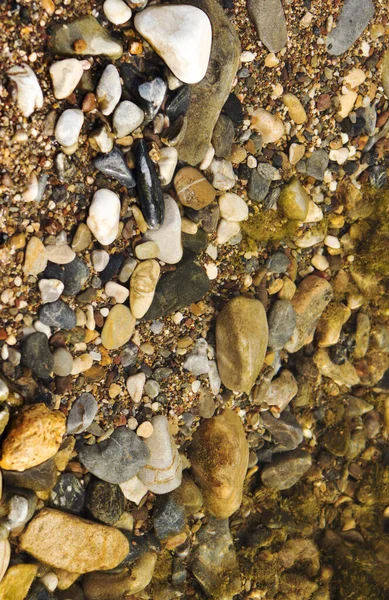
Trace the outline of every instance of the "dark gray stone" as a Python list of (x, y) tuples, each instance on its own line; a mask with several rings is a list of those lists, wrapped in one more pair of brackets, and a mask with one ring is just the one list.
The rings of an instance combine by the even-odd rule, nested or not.
[(290, 265), (290, 260), (283, 252), (279, 251), (271, 255), (267, 262), (267, 267), (270, 272), (277, 273), (285, 273)]
[(4, 483), (8, 487), (17, 487), (30, 489), (34, 491), (39, 491), (51, 489), (55, 483), (57, 474), (57, 470), (53, 459), (50, 459), (35, 467), (19, 472), (18, 471), (2, 470)]
[(309, 469), (311, 465), (311, 456), (308, 451), (300, 450), (295, 450), (290, 452), (277, 455), (272, 462), (264, 467), (261, 474), (262, 482), (268, 487), (280, 490), (288, 489), (297, 483)]
[(74, 296), (80, 292), (84, 287), (86, 282), (89, 277), (90, 273), (89, 269), (83, 260), (77, 257), (73, 261), (63, 266), (63, 278), (62, 280), (64, 285), (63, 296)]
[(23, 342), (21, 352), (22, 356), (21, 361), (23, 365), (31, 369), (34, 375), (43, 379), (48, 379), (52, 371), (54, 363), (54, 360), (50, 350), (47, 336), (41, 332), (31, 333)]
[(98, 405), (93, 395), (89, 393), (82, 393), (73, 404), (68, 416), (67, 425), (67, 434), (73, 434), (80, 433), (88, 429), (97, 413), (98, 409)]
[(197, 233), (193, 235), (184, 233), (182, 235), (182, 242), (184, 249), (189, 251), (196, 255), (205, 250), (208, 244), (208, 236), (206, 232), (202, 229), (198, 229)]
[(120, 360), (123, 367), (126, 368), (134, 366), (136, 364), (139, 351), (138, 346), (132, 342), (129, 342), (125, 348), (121, 351), (120, 356)]
[(127, 165), (125, 158), (122, 152), (115, 146), (111, 152), (99, 155), (94, 161), (94, 167), (105, 175), (118, 181), (122, 185), (128, 188), (132, 188), (135, 187), (136, 183), (131, 171)]
[(118, 427), (109, 438), (99, 443), (92, 445), (85, 445), (80, 448), (79, 453), (79, 458), (82, 464), (92, 473), (97, 477), (110, 483), (123, 483), (138, 473), (141, 468), (146, 465), (149, 458), (149, 450), (145, 443), (131, 430), (124, 427)]
[(249, 15), (254, 25), (258, 35), (261, 41), (270, 52), (278, 53), (286, 45), (287, 39), (287, 34), (286, 21), (282, 5), (281, 0), (247, 0), (247, 7)]
[(270, 188), (271, 182), (270, 180), (264, 178), (258, 173), (256, 169), (253, 169), (251, 172), (249, 181), (247, 189), (248, 196), (250, 200), (254, 201), (259, 202), (264, 200)]
[(191, 85), (184, 85), (177, 89), (166, 104), (165, 113), (169, 118), (171, 122), (175, 121), (179, 117), (186, 114), (190, 104), (191, 94)]
[(277, 443), (276, 452), (283, 452), (296, 449), (303, 440), (303, 433), (301, 427), (292, 413), (284, 411), (277, 420), (269, 411), (265, 412), (261, 413), (262, 420), (266, 428)]
[(104, 481), (95, 481), (90, 482), (87, 489), (85, 504), (88, 509), (95, 519), (109, 525), (113, 525), (119, 520), (125, 509), (126, 500), (122, 491), (118, 485), (109, 483)]
[(158, 500), (154, 508), (153, 515), (153, 522), (155, 534), (160, 541), (170, 537), (177, 535), (183, 531), (186, 525), (185, 508), (173, 495), (163, 495)]
[(230, 154), (232, 145), (234, 138), (234, 126), (232, 120), (228, 117), (222, 114), (221, 114), (218, 119), (215, 126), (212, 137), (212, 144), (215, 150), (215, 155), (220, 158), (225, 158)]
[(47, 589), (45, 585), (38, 580), (35, 580), (32, 584), (30, 588), (26, 597), (26, 600), (56, 600), (56, 596)]
[(75, 313), (66, 303), (61, 300), (56, 301), (42, 306), (39, 311), (39, 319), (42, 323), (51, 327), (56, 327), (62, 329), (71, 329), (76, 326), (76, 317)]
[(135, 162), (137, 188), (140, 206), (144, 218), (150, 229), (158, 229), (163, 222), (165, 213), (165, 208), (161, 183), (154, 164), (149, 156), (146, 143), (144, 139), (140, 139), (134, 144), (133, 151)]
[(212, 233), (216, 232), (220, 216), (220, 209), (218, 203), (213, 203), (202, 209), (198, 212), (202, 226), (203, 230), (207, 233)]
[(268, 316), (269, 334), (268, 346), (276, 351), (282, 349), (291, 337), (296, 325), (296, 313), (290, 301), (286, 300), (277, 300), (271, 308)]
[(327, 37), (326, 44), (327, 51), (332, 55), (338, 56), (346, 52), (355, 42), (360, 36), (373, 18), (375, 11), (373, 0), (345, 0), (343, 7), (341, 9), (340, 14), (335, 24), (336, 26)]
[(56, 484), (52, 490), (50, 496), (50, 505), (58, 509), (75, 514), (80, 514), (84, 506), (85, 494), (85, 488), (83, 483), (72, 473), (64, 473), (60, 475)]
[(210, 281), (204, 269), (188, 259), (177, 266), (176, 270), (165, 275), (158, 282), (153, 302), (149, 310), (145, 315), (144, 320), (154, 320), (162, 317), (167, 314), (184, 308), (195, 302), (201, 300), (210, 288)]
[(327, 169), (329, 162), (329, 156), (325, 150), (318, 150), (313, 152), (310, 158), (306, 160), (305, 167), (305, 171), (306, 175), (310, 176), (318, 180), (323, 180), (325, 171)]

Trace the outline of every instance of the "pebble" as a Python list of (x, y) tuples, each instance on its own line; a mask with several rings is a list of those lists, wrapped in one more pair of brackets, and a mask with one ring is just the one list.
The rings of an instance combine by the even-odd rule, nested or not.
[(73, 366), (73, 358), (71, 354), (67, 349), (63, 348), (57, 348), (53, 353), (54, 364), (53, 365), (53, 371), (57, 376), (65, 377), (71, 374)]
[(145, 241), (135, 246), (135, 254), (138, 259), (144, 261), (148, 259), (153, 259), (157, 257), (159, 252), (159, 248), (157, 244), (153, 241)]
[(292, 143), (289, 148), (289, 161), (293, 166), (297, 164), (304, 156), (305, 152), (305, 146), (301, 144), (293, 143)]
[(121, 517), (125, 509), (125, 498), (118, 484), (109, 483), (105, 481), (93, 480), (87, 487), (85, 502), (86, 507), (95, 519), (109, 525), (114, 525)]
[(374, 16), (375, 10), (374, 4), (372, 0), (345, 0), (344, 4), (341, 10), (335, 26), (326, 39), (326, 47), (328, 52), (332, 55), (338, 56), (343, 54), (356, 42), (368, 25)]
[(140, 372), (127, 378), (126, 383), (126, 387), (129, 394), (133, 402), (137, 404), (142, 400), (143, 390), (145, 385), (146, 377), (145, 373)]
[(23, 271), (25, 276), (31, 275), (36, 276), (40, 273), (44, 271), (47, 265), (48, 260), (45, 247), (39, 238), (33, 236), (28, 242), (26, 247), (24, 263), (23, 267)]
[(116, 484), (121, 484), (137, 474), (144, 465), (148, 464), (150, 454), (147, 445), (131, 430), (124, 427), (118, 427), (109, 438), (94, 445), (83, 445), (79, 451), (79, 458), (82, 464), (93, 474), (101, 480)]
[(25, 600), (31, 587), (33, 581), (36, 576), (38, 568), (37, 565), (20, 563), (12, 566), (8, 569), (0, 584), (0, 597), (6, 600)]
[(140, 319), (146, 314), (152, 303), (157, 283), (160, 276), (160, 267), (157, 261), (153, 260), (146, 260), (137, 265), (131, 277), (130, 284), (130, 306), (132, 313), (136, 319)]
[(158, 254), (155, 256), (160, 260), (168, 264), (177, 264), (181, 259), (183, 254), (183, 250), (181, 238), (181, 215), (177, 204), (170, 195), (164, 193), (165, 214), (163, 222), (159, 229), (148, 231), (144, 237), (145, 241), (153, 241), (158, 247)]
[(53, 86), (54, 96), (57, 99), (64, 99), (71, 95), (77, 86), (84, 72), (83, 66), (82, 62), (73, 58), (69, 58), (53, 63), (50, 68), (49, 71)]
[(264, 200), (270, 190), (271, 180), (265, 178), (260, 175), (257, 170), (252, 170), (249, 181), (248, 185), (247, 192), (249, 199), (256, 202), (260, 202)]
[(227, 191), (235, 186), (236, 181), (236, 177), (231, 162), (221, 159), (214, 158), (209, 166), (209, 170), (212, 175), (212, 183), (213, 187), (217, 190), (223, 191)]
[(98, 405), (93, 395), (89, 393), (85, 392), (78, 397), (73, 404), (68, 414), (67, 427), (67, 434), (78, 434), (88, 429), (88, 428), (92, 423), (98, 411)]
[(92, 132), (88, 137), (88, 139), (93, 149), (97, 150), (104, 154), (108, 154), (113, 150), (114, 144), (114, 140), (111, 131), (107, 125), (103, 125), (97, 129)]
[(138, 505), (142, 499), (148, 491), (147, 487), (140, 481), (138, 477), (134, 476), (127, 481), (119, 484), (122, 491), (126, 499)]
[(129, 290), (125, 287), (115, 282), (111, 281), (105, 285), (105, 294), (109, 297), (113, 297), (117, 303), (124, 303), (129, 296)]
[(17, 106), (24, 117), (30, 117), (36, 109), (42, 108), (44, 99), (42, 91), (38, 80), (33, 70), (25, 62), (20, 65), (15, 65), (7, 70), (7, 74), (11, 81), (15, 83), (17, 87)]
[(325, 150), (315, 150), (312, 154), (306, 161), (306, 174), (318, 180), (323, 181), (325, 173), (329, 163), (329, 156)]
[[(11, 427), (2, 443), (2, 454), (0, 465), (2, 469), (22, 471), (41, 464), (55, 455), (59, 448), (65, 433), (65, 417), (60, 411), (51, 411), (42, 403), (25, 406), (11, 424)], [(19, 451), (23, 446), (23, 453)]]
[(92, 261), (94, 269), (98, 272), (102, 272), (107, 266), (109, 262), (110, 258), (109, 253), (104, 250), (94, 250), (92, 253)]
[(87, 249), (90, 245), (92, 241), (91, 233), (89, 229), (85, 223), (80, 223), (77, 228), (76, 232), (73, 238), (71, 247), (74, 252), (78, 253), (83, 251)]
[(306, 219), (308, 212), (310, 197), (298, 179), (294, 177), (291, 182), (283, 186), (279, 199), (278, 204), (283, 213), (288, 219), (302, 221)]
[(159, 174), (160, 176), (162, 186), (165, 186), (171, 183), (177, 165), (178, 159), (178, 153), (176, 148), (171, 146), (172, 147), (164, 147), (160, 149), (160, 157), (158, 161)]
[(251, 119), (252, 128), (256, 131), (261, 134), (263, 144), (274, 143), (281, 139), (284, 135), (285, 131), (284, 125), (282, 121), (278, 116), (273, 114), (262, 108), (259, 108), (253, 112)]
[(322, 348), (315, 353), (313, 358), (316, 365), (322, 375), (331, 379), (339, 385), (350, 387), (360, 384), (360, 378), (353, 364), (346, 360), (340, 364), (336, 364), (332, 362), (329, 352), (326, 349)]
[(284, 453), (274, 458), (270, 464), (265, 466), (262, 470), (261, 477), (263, 483), (268, 487), (279, 490), (289, 489), (299, 481), (311, 466), (311, 455), (307, 452), (303, 450), (292, 450), (294, 451)]
[(150, 158), (145, 140), (139, 138), (133, 148), (133, 153), (135, 161), (136, 179), (139, 202), (144, 219), (150, 229), (158, 229), (161, 225), (164, 219), (164, 199), (161, 185), (154, 162)]
[[(193, 84), (202, 80), (207, 70), (210, 56), (212, 40), (212, 29), (210, 21), (206, 13), (194, 6), (186, 5), (161, 5), (148, 8), (138, 13), (135, 17), (134, 22), (136, 30), (147, 40), (164, 61), (177, 78), (183, 82)], [(185, 38), (185, 45), (181, 42)]]
[(160, 386), (158, 382), (154, 380), (150, 379), (146, 382), (144, 389), (145, 394), (151, 398), (152, 399), (156, 398), (159, 395), (160, 391)]
[(199, 210), (209, 205), (215, 198), (215, 190), (202, 173), (193, 167), (184, 167), (178, 171), (174, 178), (174, 185), (178, 198), (183, 205), (195, 210)]
[(389, 98), (389, 50), (386, 50), (386, 51), (383, 57), (382, 64), (382, 83), (386, 97)]
[(103, 245), (109, 245), (116, 239), (119, 229), (119, 225), (120, 211), (121, 207), (119, 197), (109, 189), (104, 188), (96, 191), (89, 209), (89, 215), (87, 219), (87, 224), (92, 233), (99, 242)]
[(304, 108), (297, 96), (291, 93), (287, 93), (282, 96), (282, 100), (284, 104), (288, 110), (289, 116), (298, 126), (306, 122), (308, 117)]
[(114, 110), (120, 99), (122, 93), (122, 89), (119, 72), (114, 65), (110, 64), (105, 67), (96, 89), (96, 95), (100, 110), (105, 115), (110, 115)]
[(116, 25), (121, 25), (125, 23), (131, 19), (132, 13), (131, 8), (122, 0), (105, 0), (103, 6), (103, 10), (106, 17), (110, 22)]
[(45, 333), (37, 332), (29, 335), (23, 340), (22, 351), (22, 364), (27, 367), (30, 368), (34, 375), (45, 380), (49, 379), (52, 371), (53, 370), (54, 360), (49, 348), (48, 339)]
[(57, 479), (57, 468), (53, 459), (49, 459), (40, 465), (25, 470), (21, 472), (11, 470), (3, 471), (4, 481), (7, 487), (16, 488), (26, 488), (35, 491), (47, 490), (53, 487)]
[(41, 299), (43, 304), (53, 302), (59, 299), (64, 289), (64, 284), (60, 280), (56, 279), (41, 279), (38, 284), (41, 294)]
[(139, 471), (138, 477), (149, 490), (156, 494), (164, 494), (172, 491), (180, 485), (182, 478), (182, 464), (177, 448), (169, 430), (169, 424), (167, 418), (161, 414), (152, 419), (153, 431), (152, 435), (144, 441), (150, 451), (150, 457), (145, 467)]
[(137, 262), (134, 258), (130, 257), (128, 257), (124, 262), (119, 274), (118, 280), (122, 283), (124, 283), (128, 281), (134, 270), (137, 264)]
[(83, 482), (78, 479), (74, 473), (62, 473), (59, 477), (50, 494), (50, 505), (57, 509), (75, 514), (80, 514), (84, 507), (85, 495), (85, 488)]
[(189, 449), (189, 455), (195, 480), (202, 490), (204, 499), (204, 505), (213, 516), (222, 519), (230, 517), (240, 506), (243, 493), (243, 484), (246, 474), (248, 463), (249, 450), (243, 425), (237, 414), (230, 410), (225, 410), (221, 415), (204, 420), (194, 434), (192, 443)]
[(219, 201), (220, 213), (221, 217), (228, 221), (239, 222), (248, 219), (248, 206), (242, 198), (236, 194), (229, 192), (231, 193), (226, 193), (219, 197)]
[(231, 240), (235, 236), (240, 233), (240, 227), (239, 223), (234, 222), (225, 220), (226, 219), (221, 219), (218, 225), (216, 242), (219, 246), (225, 244)]
[(84, 121), (84, 113), (79, 109), (66, 109), (60, 116), (56, 124), (54, 134), (56, 139), (61, 146), (70, 147), (77, 143)]
[(287, 369), (283, 369), (280, 375), (269, 383), (264, 382), (256, 387), (254, 391), (254, 403), (259, 405), (261, 404), (269, 407), (276, 406), (280, 413), (287, 407), (290, 402), (296, 395), (298, 391), (298, 386), (296, 380), (291, 372)]
[(0, 380), (0, 402), (2, 402), (6, 401), (9, 396), (9, 389), (7, 384), (1, 378)]
[(351, 316), (351, 309), (343, 303), (337, 302), (331, 302), (327, 307), (319, 321), (316, 329), (316, 333), (319, 347), (328, 347), (337, 344), (339, 340), (343, 326)]
[(314, 267), (316, 269), (320, 271), (324, 271), (330, 267), (329, 262), (327, 258), (324, 255), (320, 254), (316, 254), (311, 258), (311, 263)]
[(143, 438), (149, 438), (152, 434), (154, 429), (152, 424), (148, 421), (144, 421), (137, 429), (136, 434), (137, 432), (137, 435)]
[(247, 6), (250, 17), (254, 24), (259, 37), (261, 41), (270, 52), (277, 53), (281, 51), (285, 46), (287, 41), (287, 29), (285, 16), (281, 0), (266, 0), (266, 6), (253, 0), (249, 0)]
[(268, 341), (268, 327), (266, 313), (260, 301), (242, 297), (235, 297), (226, 304), (219, 315), (216, 324), (216, 353), (218, 370), (223, 384), (230, 390), (249, 393), (263, 365)]
[(271, 435), (277, 444), (274, 452), (282, 452), (294, 450), (300, 445), (303, 440), (303, 432), (298, 422), (292, 413), (285, 411), (276, 419), (269, 411), (261, 413), (262, 420), (266, 429)]
[(222, 114), (218, 117), (212, 136), (212, 144), (214, 148), (215, 152), (215, 156), (219, 158), (226, 158), (230, 154), (234, 138), (234, 126), (232, 120), (228, 117)]
[[(114, 112), (113, 119), (113, 126), (115, 133), (118, 138), (122, 138), (130, 134), (143, 124), (144, 116), (144, 111), (131, 101), (126, 100), (119, 103)], [(107, 1), (112, 2), (120, 1), (120, 4), (126, 4), (120, 0), (106, 0), (105, 5)]]
[(8, 540), (3, 540), (1, 541), (0, 542), (0, 582), (2, 581), (7, 570), (9, 564), (11, 551), (11, 548)]
[(104, 347), (108, 350), (116, 349), (127, 343), (130, 339), (134, 331), (135, 325), (135, 319), (129, 308), (121, 304), (117, 304), (111, 309), (102, 329), (101, 336), (101, 340)]
[(42, 306), (39, 311), (39, 320), (44, 324), (50, 327), (56, 327), (62, 329), (71, 329), (76, 326), (76, 317), (75, 313), (66, 303), (61, 300), (56, 300), (56, 301)]
[(33, 556), (39, 561), (56, 569), (61, 569), (74, 573), (86, 573), (91, 571), (115, 568), (126, 556), (129, 550), (129, 544), (126, 538), (118, 529), (85, 520), (77, 516), (53, 509), (43, 508), (34, 518), (23, 533), (20, 539), (21, 548)]
[(296, 324), (296, 314), (291, 302), (287, 300), (277, 300), (272, 306), (268, 316), (269, 334), (268, 346), (275, 351), (281, 350), (290, 339), (294, 331)]
[(200, 375), (205, 374), (209, 372), (209, 363), (207, 355), (208, 347), (207, 341), (202, 338), (200, 338), (194, 345), (193, 349), (187, 357), (183, 364), (184, 369), (189, 371), (196, 377)]
[(112, 37), (107, 28), (101, 26), (94, 16), (88, 15), (58, 24), (53, 27), (49, 39), (49, 46), (54, 55), (69, 56), (105, 56), (114, 60), (122, 57), (123, 49), (121, 43)]
[(48, 260), (52, 263), (62, 265), (67, 264), (71, 262), (75, 259), (76, 255), (74, 251), (66, 244), (52, 244), (46, 246), (46, 252)]

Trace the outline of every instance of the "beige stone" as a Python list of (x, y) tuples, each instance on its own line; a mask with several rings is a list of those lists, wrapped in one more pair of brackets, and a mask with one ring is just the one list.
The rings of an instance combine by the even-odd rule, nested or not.
[(268, 327), (266, 313), (260, 301), (243, 297), (236, 297), (227, 303), (219, 315), (216, 324), (216, 347), (217, 365), (222, 382), (229, 389), (249, 393), (262, 367), (266, 351), (268, 339)]
[(0, 600), (24, 600), (36, 575), (38, 568), (36, 565), (28, 564), (18, 564), (9, 568), (0, 584)]
[(58, 579), (58, 589), (63, 590), (67, 589), (80, 577), (80, 573), (72, 573), (63, 569), (52, 569), (56, 575)]
[(305, 146), (301, 144), (293, 143), (290, 145), (289, 152), (289, 161), (292, 165), (296, 165), (303, 157), (305, 153)]
[(106, 570), (114, 568), (125, 558), (129, 551), (129, 544), (126, 538), (118, 529), (86, 520), (74, 515), (52, 509), (43, 508), (28, 525), (20, 539), (20, 547), (40, 561), (54, 568), (63, 569), (72, 573), (85, 573), (97, 570)]
[(344, 385), (348, 387), (351, 387), (360, 383), (360, 379), (354, 366), (347, 360), (341, 364), (336, 364), (332, 362), (327, 349), (322, 348), (315, 353), (313, 359), (321, 374), (331, 379), (339, 385)]
[[(2, 581), (6, 572), (7, 571), (10, 559), (11, 550), (10, 545), (8, 540), (4, 540), (0, 541), (0, 582)], [(0, 498), (1, 500), (1, 496), (0, 494)]]
[(148, 310), (153, 300), (156, 286), (160, 275), (160, 267), (157, 261), (153, 260), (147, 260), (139, 264), (138, 264), (133, 273), (130, 280), (130, 305), (132, 313), (136, 319), (142, 318)]
[(335, 345), (339, 340), (343, 325), (345, 324), (351, 315), (351, 309), (344, 304), (336, 302), (331, 302), (327, 307), (318, 323), (316, 331), (319, 347), (327, 347)]
[(242, 500), (243, 484), (248, 464), (249, 451), (244, 429), (241, 421), (237, 414), (230, 410), (225, 410), (221, 415), (204, 420), (193, 436), (193, 441), (189, 450), (189, 455), (195, 479), (203, 492), (204, 504), (211, 514), (218, 518), (225, 519), (232, 515), (239, 507)]
[(22, 471), (41, 464), (55, 455), (59, 448), (66, 430), (66, 419), (64, 414), (58, 411), (51, 411), (42, 403), (27, 406), (22, 409), (12, 424), (10, 430), (2, 444), (2, 451), (0, 467), (4, 469)]
[(131, 594), (137, 594), (147, 587), (151, 580), (154, 572), (157, 556), (154, 552), (148, 552), (143, 555), (132, 565), (130, 569), (126, 569), (122, 572), (118, 573), (91, 573), (83, 578), (83, 587), (87, 600), (120, 600), (127, 597)]
[(307, 121), (307, 115), (305, 110), (298, 97), (291, 93), (287, 93), (282, 96), (283, 103), (287, 107), (290, 118), (299, 126)]
[(109, 350), (119, 348), (129, 341), (133, 333), (135, 326), (135, 319), (129, 308), (120, 304), (116, 304), (110, 311), (102, 329), (101, 337), (103, 346)]
[(23, 270), (25, 276), (31, 275), (35, 276), (44, 271), (47, 265), (48, 260), (46, 251), (45, 247), (39, 238), (34, 236), (28, 241), (26, 249)]
[(58, 245), (54, 244), (46, 246), (46, 251), (48, 260), (56, 264), (62, 265), (63, 264), (67, 264), (73, 261), (76, 255), (74, 250), (73, 250), (66, 244), (60, 244)]
[(282, 138), (285, 133), (284, 125), (281, 119), (277, 116), (262, 108), (258, 108), (252, 115), (251, 120), (252, 128), (256, 131), (261, 134), (262, 138), (264, 144), (273, 143)]
[(209, 205), (215, 198), (216, 193), (212, 185), (200, 171), (192, 167), (184, 167), (178, 171), (174, 179), (174, 185), (178, 198), (183, 205), (194, 209), (195, 210), (199, 210)]
[(71, 246), (75, 253), (80, 252), (88, 248), (92, 240), (92, 236), (90, 231), (88, 227), (85, 223), (80, 223), (78, 226), (72, 241), (72, 245)]

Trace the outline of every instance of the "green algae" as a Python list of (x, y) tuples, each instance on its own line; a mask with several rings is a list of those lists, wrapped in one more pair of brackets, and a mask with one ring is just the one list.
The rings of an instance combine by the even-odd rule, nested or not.
[(249, 217), (249, 219), (241, 224), (241, 228), (247, 239), (247, 243), (250, 247), (250, 240), (255, 242), (253, 249), (257, 250), (257, 243), (264, 245), (270, 243), (275, 243), (290, 239), (294, 237), (299, 227), (299, 223), (293, 220), (289, 220), (283, 216), (277, 211), (270, 210), (268, 211), (261, 211)]
[(389, 187), (382, 190), (364, 189), (364, 197), (368, 199), (374, 207), (372, 213), (361, 224), (360, 240), (357, 246), (356, 264), (365, 271), (385, 277), (389, 277), (389, 258), (388, 254), (389, 244)]

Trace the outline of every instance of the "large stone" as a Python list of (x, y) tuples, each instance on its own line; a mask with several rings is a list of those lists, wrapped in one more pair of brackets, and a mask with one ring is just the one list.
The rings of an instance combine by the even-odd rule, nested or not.
[(242, 500), (243, 484), (248, 464), (249, 451), (244, 429), (241, 421), (237, 414), (230, 410), (226, 410), (220, 415), (203, 421), (193, 436), (193, 441), (189, 450), (189, 455), (195, 479), (203, 492), (204, 504), (211, 514), (220, 519), (229, 518), (239, 507)]
[(138, 13), (135, 17), (134, 22), (137, 30), (152, 46), (179, 80), (189, 84), (199, 83), (206, 74), (209, 61), (212, 39), (212, 30), (210, 20), (204, 12), (195, 6), (185, 5), (165, 5), (152, 6)]
[(41, 464), (55, 455), (59, 448), (66, 430), (65, 418), (64, 414), (58, 411), (50, 411), (44, 404), (40, 403), (24, 407), (13, 422), (11, 428), (2, 444), (2, 454), (0, 462), (0, 468), (18, 471), (23, 471)]
[(50, 68), (49, 71), (53, 86), (55, 98), (60, 99), (67, 98), (74, 90), (78, 84), (84, 72), (82, 62), (73, 58), (56, 61)]
[(26, 597), (33, 581), (36, 576), (38, 568), (36, 565), (28, 564), (18, 564), (9, 568), (0, 584), (0, 596), (1, 600), (24, 600)]
[(216, 351), (218, 370), (223, 383), (228, 389), (249, 393), (262, 367), (266, 351), (268, 339), (268, 329), (266, 313), (260, 301), (243, 297), (236, 297), (227, 303), (219, 315), (216, 324)]
[(157, 257), (160, 260), (168, 264), (176, 264), (182, 259), (183, 251), (181, 237), (181, 215), (177, 203), (169, 194), (164, 194), (165, 214), (163, 222), (159, 229), (153, 230), (149, 230), (143, 238), (147, 241), (154, 241), (157, 245), (159, 249)]
[(255, 28), (261, 41), (270, 52), (277, 53), (286, 45), (287, 39), (287, 34), (286, 21), (281, 0), (247, 0), (247, 6), (249, 15), (255, 26)]
[(32, 520), (20, 538), (20, 547), (40, 561), (54, 568), (63, 569), (72, 573), (85, 573), (97, 570), (105, 570), (114, 568), (127, 556), (129, 549), (129, 544), (125, 536), (118, 529), (88, 521), (79, 517), (52, 509), (43, 508)]
[(121, 57), (123, 50), (121, 43), (117, 41), (109, 34), (108, 29), (101, 26), (95, 17), (91, 15), (72, 20), (61, 24), (55, 25), (49, 38), (49, 48), (53, 54), (65, 56), (79, 56), (81, 55), (106, 56), (112, 59), (116, 59)]
[(301, 450), (295, 450), (280, 455), (274, 458), (272, 462), (264, 467), (261, 474), (262, 482), (268, 487), (279, 490), (288, 489), (297, 483), (308, 470), (311, 465), (311, 456), (307, 451)]
[(85, 504), (87, 508), (95, 519), (109, 525), (114, 525), (121, 517), (125, 509), (125, 497), (119, 485), (110, 483), (105, 481), (93, 480), (87, 488)]
[(338, 56), (346, 52), (354, 43), (358, 39), (374, 16), (375, 8), (372, 0), (345, 0), (345, 1), (334, 27), (328, 36), (326, 42), (327, 51), (332, 55)]
[(135, 326), (135, 319), (129, 308), (121, 304), (116, 304), (110, 311), (102, 329), (101, 337), (103, 346), (107, 349), (116, 349), (127, 343), (130, 339), (133, 333)]
[(213, 131), (223, 106), (229, 95), (239, 62), (240, 54), (240, 47), (239, 40), (233, 25), (225, 14), (222, 8), (216, 0), (192, 0), (187, 3), (202, 9), (208, 16), (212, 24), (213, 40), (209, 64), (206, 74), (202, 81), (192, 86), (191, 102), (186, 115), (187, 119), (187, 128), (183, 139), (178, 145), (179, 159), (192, 165), (196, 165), (202, 161), (210, 145)]

